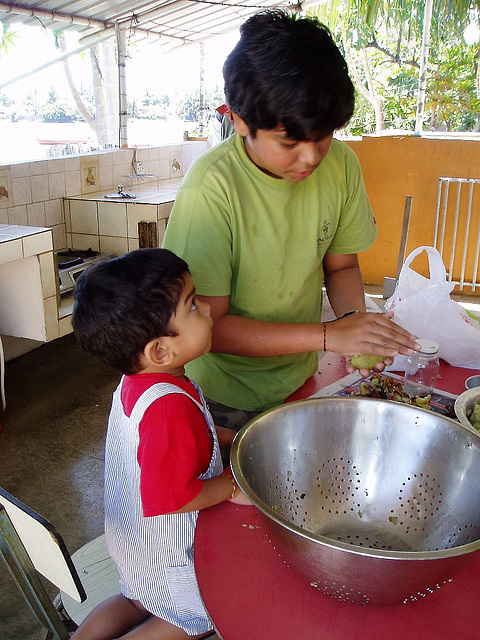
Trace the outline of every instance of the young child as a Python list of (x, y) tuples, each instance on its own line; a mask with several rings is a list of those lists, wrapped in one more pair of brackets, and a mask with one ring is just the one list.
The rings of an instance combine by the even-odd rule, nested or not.
[(77, 281), (72, 324), (78, 343), (84, 350), (124, 374), (114, 395), (107, 432), (105, 458), (105, 532), (108, 550), (119, 570), (121, 594), (108, 599), (93, 610), (72, 636), (77, 640), (141, 639), (170, 640), (210, 637), (213, 626), (200, 597), (193, 564), (193, 542), (198, 510), (229, 500), (237, 504), (251, 504), (237, 488), (231, 474), (223, 474), (218, 441), (231, 445), (233, 431), (220, 428), (216, 431), (199, 387), (185, 376), (184, 364), (210, 350), (212, 323), (208, 304), (198, 301), (187, 264), (170, 251), (162, 249), (141, 249), (95, 265), (84, 272)]
[[(214, 323), (211, 352), (189, 364), (186, 370), (203, 388), (216, 423), (239, 428), (256, 413), (281, 403), (318, 370), (318, 351), (330, 351), (347, 357), (347, 366), (353, 371), (348, 357), (360, 354), (380, 355), (388, 365), (397, 353), (411, 354), (415, 339), (391, 320), (393, 314), (366, 313), (363, 284), (357, 254), (373, 245), (377, 232), (358, 161), (350, 146), (332, 137), (350, 118), (354, 109), (354, 90), (345, 62), (328, 29), (313, 18), (302, 18), (273, 10), (256, 14), (242, 25), (239, 40), (223, 67), (226, 100), (236, 133), (197, 159), (181, 183), (167, 228), (164, 246), (187, 260), (200, 297), (210, 305)], [(321, 323), (323, 285), (338, 320)], [(381, 371), (383, 363), (374, 366)]]

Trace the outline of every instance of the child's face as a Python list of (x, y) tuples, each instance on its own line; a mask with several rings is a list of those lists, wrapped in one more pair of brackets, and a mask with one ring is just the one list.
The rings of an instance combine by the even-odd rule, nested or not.
[(208, 352), (211, 347), (211, 338), (213, 321), (210, 316), (210, 307), (207, 303), (196, 300), (194, 286), (191, 277), (187, 274), (182, 292), (175, 313), (170, 320), (169, 327), (175, 334), (173, 341), (175, 354), (177, 358), (177, 364), (184, 364)]
[[(296, 141), (288, 138), (284, 129), (279, 127), (272, 130), (259, 129), (253, 139), (247, 127), (244, 137), (246, 150), (250, 158), (262, 171), (274, 177), (295, 183), (303, 180), (313, 173), (325, 157), (331, 145), (333, 133), (317, 141)], [(237, 132), (241, 133), (237, 127)]]

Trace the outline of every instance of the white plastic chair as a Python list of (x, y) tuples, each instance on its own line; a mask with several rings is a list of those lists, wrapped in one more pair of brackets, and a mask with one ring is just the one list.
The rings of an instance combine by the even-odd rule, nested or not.
[[(44, 640), (68, 640), (71, 632), (98, 603), (115, 593), (119, 593), (118, 572), (106, 549), (103, 536), (84, 546), (71, 557), (61, 537), (50, 522), (5, 491), (0, 486), (0, 550), (15, 581), (21, 590), (32, 611), (47, 631)], [(52, 603), (38, 574), (40, 574), (62, 591)]]

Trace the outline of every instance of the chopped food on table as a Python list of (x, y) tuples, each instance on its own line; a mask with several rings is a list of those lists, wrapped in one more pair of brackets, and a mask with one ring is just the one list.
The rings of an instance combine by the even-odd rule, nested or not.
[[(431, 397), (431, 393), (423, 397), (419, 396), (412, 396), (403, 390), (403, 386), (402, 381), (396, 380), (389, 376), (387, 376), (377, 373), (375, 373), (367, 379), (361, 382), (360, 387), (358, 392), (353, 392), (352, 395), (380, 398), (401, 402), (429, 410), (431, 409), (430, 403)], [(446, 413), (449, 417), (454, 417), (453, 405)], [(479, 409), (479, 419), (480, 417), (480, 407)]]
[(467, 416), (470, 422), (474, 428), (478, 431), (480, 431), (480, 398), (476, 400), (476, 401), (472, 408), (467, 412)]

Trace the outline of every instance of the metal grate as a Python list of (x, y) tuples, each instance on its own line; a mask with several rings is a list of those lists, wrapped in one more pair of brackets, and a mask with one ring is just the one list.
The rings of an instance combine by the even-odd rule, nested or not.
[(480, 186), (480, 179), (475, 179), (440, 177), (438, 187), (434, 239), (433, 246), (441, 253), (447, 272), (447, 279), (459, 287), (460, 292), (469, 286), (473, 293), (480, 284), (478, 280), (480, 249)]

